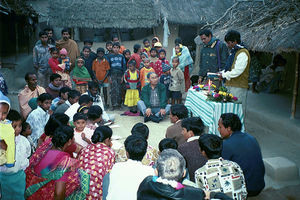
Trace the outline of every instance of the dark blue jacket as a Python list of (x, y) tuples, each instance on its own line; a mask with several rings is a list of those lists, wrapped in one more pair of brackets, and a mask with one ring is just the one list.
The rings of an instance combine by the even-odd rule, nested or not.
[(247, 191), (261, 191), (265, 186), (264, 177), (265, 173), (265, 169), (260, 148), (260, 147), (257, 141), (252, 135), (238, 131), (236, 131), (228, 138), (223, 141), (223, 147), (222, 156), (224, 159), (236, 162), (239, 165), (243, 171), (246, 183)]

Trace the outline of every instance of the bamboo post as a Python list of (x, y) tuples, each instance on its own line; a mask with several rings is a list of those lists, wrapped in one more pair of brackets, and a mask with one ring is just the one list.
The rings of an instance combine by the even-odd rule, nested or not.
[(120, 44), (122, 41), (121, 40), (121, 36), (120, 29), (117, 29), (117, 33), (119, 40)]
[(291, 117), (289, 118), (294, 119), (295, 117), (296, 109), (297, 99), (299, 84), (299, 54), (300, 53), (296, 52), (296, 60), (295, 73), (295, 77), (294, 86), (293, 95), (292, 108)]
[(15, 61), (16, 63), (18, 59), (19, 47), (19, 40), (18, 42), (19, 38), (19, 34), (18, 36), (19, 32), (18, 34), (18, 22), (15, 22), (15, 36), (16, 42), (15, 46), (16, 44), (15, 49), (16, 47), (15, 52), (16, 50), (15, 55)]
[[(196, 52), (194, 65), (194, 69), (192, 73), (198, 75), (199, 70), (200, 58), (200, 54), (201, 46), (196, 44)], [(197, 26), (197, 37), (200, 33), (200, 26)]]

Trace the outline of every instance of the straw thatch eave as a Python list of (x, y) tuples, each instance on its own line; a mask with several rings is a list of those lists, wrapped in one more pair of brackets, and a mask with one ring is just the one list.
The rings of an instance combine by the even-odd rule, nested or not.
[(156, 7), (160, 14), (162, 20), (165, 16), (169, 22), (173, 24), (186, 25), (197, 25), (202, 26), (208, 22), (212, 22), (220, 17), (224, 12), (228, 8), (233, 4), (234, 0), (221, 0), (223, 1), (215, 0), (159, 0), (154, 0)]
[(54, 26), (62, 27), (91, 28), (148, 28), (153, 27), (158, 25), (157, 19), (158, 19), (157, 15), (154, 8), (154, 4), (152, 0), (90, 0), (84, 0), (86, 1), (78, 0), (51, 0), (50, 4), (49, 15), (49, 19), (50, 23)]
[(31, 6), (27, 5), (26, 0), (1, 0), (0, 5), (0, 9), (4, 12), (0, 12), (7, 15), (10, 13), (14, 13), (12, 14), (19, 16), (23, 16), (36, 17), (37, 15), (37, 14), (33, 8)]
[(254, 3), (247, 3), (243, 2), (231, 10), (232, 16), (229, 14), (221, 20), (214, 26), (211, 27), (219, 38), (223, 39), (227, 31), (231, 29), (238, 30), (241, 34), (243, 41), (249, 49), (254, 51), (271, 52), (300, 52), (300, 10), (300, 2), (291, 0), (282, 1), (278, 0), (265, 0), (265, 4), (256, 2)]

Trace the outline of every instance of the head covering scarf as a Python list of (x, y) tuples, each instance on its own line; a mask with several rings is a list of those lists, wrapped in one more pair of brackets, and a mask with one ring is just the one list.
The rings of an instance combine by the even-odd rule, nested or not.
[(84, 59), (80, 57), (81, 58), (76, 59), (75, 66), (75, 68), (73, 70), (73, 79), (75, 79), (79, 81), (91, 81), (91, 78), (89, 73), (87, 69), (84, 65), (82, 67), (78, 67), (78, 60), (82, 60), (84, 63)]
[(63, 48), (59, 51), (60, 55), (64, 55), (67, 56), (68, 54), (67, 50), (64, 48)]
[(8, 111), (9, 111), (11, 107), (9, 98), (6, 96), (0, 91), (0, 103), (4, 103), (8, 104), (9, 108)]

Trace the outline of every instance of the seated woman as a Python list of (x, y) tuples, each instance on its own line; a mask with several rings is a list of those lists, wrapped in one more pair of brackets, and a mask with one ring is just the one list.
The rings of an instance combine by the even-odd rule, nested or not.
[(287, 61), (279, 54), (277, 54), (273, 59), (273, 63), (264, 69), (261, 70), (261, 73), (258, 84), (257, 83), (256, 90), (259, 92), (275, 93), (275, 92), (279, 91), (280, 87), (280, 85), (282, 82), (284, 70), (284, 66), (285, 66)]
[(197, 199), (201, 200), (213, 198), (220, 199), (231, 199), (223, 193), (205, 192), (201, 189), (185, 185), (181, 183), (184, 176), (186, 172), (185, 167), (186, 162), (182, 155), (176, 150), (172, 149), (164, 149), (161, 153), (157, 160), (156, 164), (157, 164), (155, 172), (157, 176), (150, 176), (146, 177), (140, 185), (137, 194), (137, 200), (148, 199), (146, 200), (157, 199), (192, 200)]
[(80, 168), (86, 171), (90, 174), (90, 190), (88, 196), (87, 194), (87, 199), (102, 199), (102, 187), (103, 177), (110, 171), (114, 164), (115, 160), (115, 153), (111, 148), (112, 144), (111, 142), (112, 132), (111, 128), (107, 126), (100, 126), (95, 130), (93, 135), (91, 139), (93, 144), (91, 144), (84, 148), (82, 150), (78, 157), (80, 164)]
[[(64, 125), (68, 125), (69, 119), (69, 118), (66, 114), (60, 113), (56, 113), (51, 115), (46, 125), (45, 124), (44, 132), (41, 136), (38, 141), (38, 147), (36, 151), (40, 151), (39, 152), (43, 151), (52, 147), (52, 145), (51, 141), (54, 133), (56, 129), (60, 126)], [(77, 153), (81, 150), (82, 146), (77, 144), (74, 142), (67, 148), (66, 152), (68, 152), (69, 153), (72, 158), (73, 156), (73, 152)]]
[(36, 151), (31, 158), (29, 167), (26, 170), (26, 185), (25, 198), (29, 200), (32, 199), (85, 199), (86, 194), (89, 192), (89, 175), (85, 171), (77, 169), (78, 164), (78, 160), (72, 159), (69, 154), (64, 151), (73, 143), (74, 132), (70, 126), (61, 126), (55, 130), (52, 140), (53, 147), (46, 149), (43, 151)]

